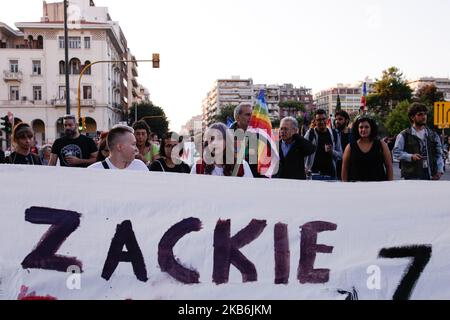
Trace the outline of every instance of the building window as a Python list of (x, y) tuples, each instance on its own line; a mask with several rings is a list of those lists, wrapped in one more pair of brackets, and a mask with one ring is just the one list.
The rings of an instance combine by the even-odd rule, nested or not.
[(64, 49), (65, 47), (65, 41), (64, 37), (59, 37), (59, 47), (60, 49)]
[(59, 95), (58, 93), (59, 99), (62, 99), (60, 100), (65, 99), (66, 99), (66, 87), (64, 86), (59, 86)]
[(32, 64), (32, 74), (35, 75), (41, 75), (41, 61), (33, 61)]
[(84, 100), (88, 100), (92, 99), (92, 87), (90, 86), (83, 86), (83, 98)]
[(37, 49), (43, 49), (43, 36), (38, 35), (40, 36), (38, 36), (37, 45)]
[(11, 86), (10, 89), (10, 100), (14, 101), (18, 101), (19, 99), (19, 87), (17, 86)]
[[(86, 69), (84, 74), (89, 75), (91, 75), (91, 67), (90, 67)], [(84, 67), (89, 65), (90, 64), (92, 63), (89, 61), (85, 61)]]
[(81, 37), (69, 37), (69, 48), (72, 49), (80, 49), (81, 47)]
[(65, 73), (65, 61), (60, 61), (59, 64), (59, 73), (62, 75), (66, 74)]
[[(68, 40), (68, 45), (70, 49), (81, 49), (81, 37), (69, 37)], [(60, 49), (64, 49), (65, 47), (65, 38), (63, 37), (59, 37), (59, 47)]]
[(42, 87), (40, 86), (34, 86), (33, 89), (33, 97), (34, 101), (41, 101), (42, 99)]
[(18, 68), (19, 68), (18, 64), (18, 60), (10, 60), (10, 72), (13, 73), (17, 73), (19, 72)]
[(76, 74), (74, 75), (80, 74), (81, 68), (81, 63), (79, 59), (75, 58), (73, 58), (70, 62), (70, 67), (69, 72), (72, 74)]
[(84, 37), (84, 45), (85, 49), (90, 49), (91, 46), (90, 37)]

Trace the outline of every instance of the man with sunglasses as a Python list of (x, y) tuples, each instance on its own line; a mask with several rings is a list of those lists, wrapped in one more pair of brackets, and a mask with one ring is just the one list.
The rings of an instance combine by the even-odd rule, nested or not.
[(443, 174), (444, 170), (443, 150), (440, 138), (438, 134), (426, 127), (428, 109), (424, 104), (418, 103), (413, 103), (409, 108), (408, 116), (412, 126), (400, 133), (397, 137), (393, 151), (394, 159), (400, 160), (401, 176), (406, 180), (440, 180)]

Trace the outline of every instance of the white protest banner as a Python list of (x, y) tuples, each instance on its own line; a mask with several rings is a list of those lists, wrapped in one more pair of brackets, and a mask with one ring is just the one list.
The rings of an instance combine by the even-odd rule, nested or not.
[(163, 173), (115, 171), (3, 165), (0, 169), (0, 299), (302, 299), (450, 299), (450, 206), (448, 200), (449, 182), (337, 183), (200, 176)]

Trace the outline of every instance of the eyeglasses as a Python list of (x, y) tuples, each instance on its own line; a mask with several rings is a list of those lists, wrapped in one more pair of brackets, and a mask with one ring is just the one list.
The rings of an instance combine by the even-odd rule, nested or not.
[(316, 118), (315, 120), (318, 122), (324, 122), (328, 119), (324, 118)]

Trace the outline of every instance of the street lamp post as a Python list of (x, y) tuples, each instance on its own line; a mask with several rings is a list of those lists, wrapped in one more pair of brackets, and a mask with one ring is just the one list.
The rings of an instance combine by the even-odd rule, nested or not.
[(96, 61), (84, 66), (84, 67), (81, 71), (79, 76), (78, 83), (77, 98), (78, 112), (77, 114), (79, 123), (81, 123), (81, 81), (84, 74), (90, 67), (96, 64), (105, 63), (124, 63), (145, 62), (152, 62), (153, 64), (153, 68), (159, 68), (160, 66), (160, 59), (159, 54), (155, 53), (152, 60), (104, 60)]
[(66, 98), (66, 114), (70, 116), (70, 95), (69, 74), (69, 69), (68, 38), (67, 13), (68, 1), (64, 0), (64, 5), (63, 3), (64, 9), (64, 36), (65, 58), (65, 76)]

